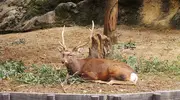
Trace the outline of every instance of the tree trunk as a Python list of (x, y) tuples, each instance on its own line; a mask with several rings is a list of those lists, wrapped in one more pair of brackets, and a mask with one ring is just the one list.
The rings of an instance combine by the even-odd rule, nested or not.
[(104, 35), (105, 35), (110, 38), (110, 39), (112, 43), (113, 44), (117, 43), (117, 38), (115, 32), (117, 24), (118, 10), (118, 0), (106, 0), (105, 12), (104, 25)]
[(91, 47), (89, 49), (89, 58), (106, 58), (106, 57), (110, 52), (111, 48), (110, 39), (106, 36), (102, 34), (97, 34), (91, 37)]
[(118, 10), (118, 0), (107, 0), (106, 3), (105, 13), (104, 24), (104, 34), (97, 34), (93, 36), (92, 35), (91, 41), (92, 39), (91, 47), (89, 49), (89, 57), (92, 58), (105, 58), (111, 51), (111, 45), (117, 43), (117, 38), (115, 32), (117, 24)]

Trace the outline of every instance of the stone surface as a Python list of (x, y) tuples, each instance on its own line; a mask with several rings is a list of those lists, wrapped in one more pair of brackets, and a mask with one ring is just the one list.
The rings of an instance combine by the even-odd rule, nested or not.
[[(27, 31), (35, 29), (51, 27), (56, 26), (60, 26), (67, 25), (65, 26), (80, 25), (90, 25), (92, 20), (94, 20), (95, 24), (103, 25), (104, 19), (104, 15), (105, 1), (103, 0), (56, 0), (41, 2), (37, 4), (33, 4), (33, 3), (37, 3), (37, 1), (31, 0), (0, 0), (0, 31), (1, 33), (5, 32), (22, 31)], [(144, 16), (144, 12), (142, 14), (142, 11), (146, 11), (146, 17), (148, 14), (148, 9), (147, 11), (143, 9), (144, 6), (149, 4), (147, 0), (119, 0), (118, 24), (135, 25), (139, 24), (140, 23), (146, 24), (142, 19)], [(163, 22), (167, 27), (171, 26), (174, 28), (180, 29), (179, 22), (180, 24), (180, 14), (178, 10), (176, 13), (174, 13), (178, 6), (178, 1), (177, 1), (173, 4), (177, 5), (172, 8), (167, 9), (163, 9), (166, 8), (165, 6), (171, 7), (172, 1), (170, 0), (171, 3), (166, 4), (162, 4), (162, 8), (160, 6), (158, 11), (160, 11), (164, 14), (159, 14), (159, 16), (154, 16), (158, 18), (155, 20), (151, 20), (153, 21), (149, 23), (154, 23), (159, 22), (158, 26), (160, 26)], [(173, 13), (170, 13), (172, 9)]]
[(171, 27), (176, 29), (180, 29), (180, 7), (179, 9), (176, 14), (175, 14), (171, 20), (170, 25), (171, 23)]
[(46, 14), (40, 16), (36, 16), (32, 18), (31, 19), (19, 24), (18, 26), (14, 28), (14, 30), (19, 31), (27, 31), (35, 29), (37, 29), (45, 27), (49, 25), (51, 25), (55, 23), (55, 12), (53, 11), (49, 11), (51, 12), (47, 12)]

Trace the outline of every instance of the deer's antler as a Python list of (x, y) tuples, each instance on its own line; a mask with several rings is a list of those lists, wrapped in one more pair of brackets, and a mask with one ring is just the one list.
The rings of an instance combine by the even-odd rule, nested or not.
[(93, 35), (94, 31), (94, 21), (92, 19), (92, 29), (88, 29), (91, 31), (91, 35), (90, 36), (89, 41), (82, 44), (81, 45), (81, 41), (80, 40), (79, 45), (73, 48), (73, 51), (76, 51), (77, 49), (86, 45), (90, 43), (88, 42), (90, 42), (92, 37), (93, 37), (94, 33)]
[(92, 19), (92, 29), (88, 29), (91, 31), (90, 40), (92, 36), (93, 38), (94, 32), (94, 21)]
[(67, 50), (67, 48), (65, 44), (64, 36), (65, 24), (64, 26), (61, 34), (62, 36), (62, 44), (59, 40), (59, 42), (61, 49), (66, 50)]
[(81, 45), (81, 41), (80, 41), (78, 46), (74, 47), (73, 50), (74, 51), (75, 51), (79, 48), (84, 46), (88, 44), (88, 42), (86, 42), (82, 44)]

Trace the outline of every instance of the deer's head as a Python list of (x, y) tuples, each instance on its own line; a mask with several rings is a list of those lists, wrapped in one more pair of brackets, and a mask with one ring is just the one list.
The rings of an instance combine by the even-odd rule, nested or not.
[(60, 47), (58, 48), (60, 52), (61, 56), (61, 61), (63, 64), (67, 64), (72, 63), (72, 60), (77, 59), (77, 55), (80, 53), (79, 48), (80, 48), (88, 44), (88, 41), (87, 43), (83, 43), (79, 42), (79, 43), (80, 44), (75, 47), (71, 49), (66, 47), (68, 46), (65, 45), (64, 34), (65, 27), (64, 25), (62, 32), (62, 42), (59, 41)]

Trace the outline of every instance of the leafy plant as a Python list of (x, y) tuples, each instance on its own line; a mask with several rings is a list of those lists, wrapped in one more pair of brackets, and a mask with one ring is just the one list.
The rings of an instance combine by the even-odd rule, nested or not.
[(32, 69), (29, 72), (25, 73), (22, 74), (18, 76), (17, 80), (24, 83), (31, 84), (52, 84), (60, 82), (64, 80), (67, 72), (65, 72), (67, 71), (63, 69), (61, 70), (56, 70), (51, 67), (52, 66), (43, 65), (39, 67), (34, 65), (34, 66), (29, 67)]
[(0, 63), (0, 79), (3, 79), (8, 78), (14, 76), (16, 76), (22, 73), (23, 73), (26, 68), (22, 62), (20, 61), (14, 61), (8, 60), (10, 61), (7, 61)]
[(159, 61), (158, 58), (151, 58), (150, 60), (140, 59), (139, 63), (138, 66), (139, 64), (138, 68), (138, 72), (141, 73), (146, 73), (151, 72), (155, 73), (160, 72), (167, 72), (169, 70), (170, 66), (169, 65), (169, 61), (165, 60), (167, 61)]
[(29, 68), (31, 68), (29, 72), (28, 73), (24, 73), (20, 75), (19, 76), (17, 79), (20, 83), (21, 82), (28, 84), (54, 84), (64, 82), (65, 80), (68, 81), (69, 83), (74, 82), (83, 82), (81, 78), (77, 76), (72, 76), (67, 80), (66, 79), (67, 70), (65, 69), (57, 70), (55, 69), (51, 66), (43, 65), (39, 67), (34, 65)]
[(124, 43), (124, 49), (132, 49), (136, 48), (136, 46), (135, 42), (129, 41), (128, 43)]
[(113, 45), (113, 48), (116, 49), (132, 49), (136, 48), (136, 46), (135, 42), (129, 41), (130, 42), (120, 43)]
[(18, 39), (14, 41), (10, 44), (15, 45), (25, 44), (25, 42), (26, 42), (24, 38), (19, 38), (21, 39)]
[(67, 70), (66, 69), (62, 69), (58, 70), (55, 69), (51, 66), (44, 65), (40, 66), (33, 65), (29, 67), (25, 67), (24, 64), (20, 61), (5, 61), (0, 63), (0, 79), (12, 78), (12, 79), (17, 81), (20, 82), (27, 84), (56, 84), (61, 82), (68, 81), (68, 83), (80, 83), (85, 81), (77, 75), (72, 76), (71, 75), (69, 79), (66, 79)]
[(117, 45), (113, 45), (112, 51), (111, 55), (108, 56), (109, 59), (112, 59), (124, 62), (126, 63), (133, 68), (136, 72), (141, 73), (158, 73), (160, 72), (165, 73), (169, 73), (177, 75), (180, 75), (180, 56), (177, 57), (178, 60), (172, 61), (170, 61), (166, 60), (162, 61), (157, 58), (151, 58), (147, 60), (147, 59), (140, 58), (138, 59), (134, 56), (130, 56), (127, 58), (123, 58), (121, 54), (120, 49), (121, 49), (123, 45), (121, 44), (115, 44)]

